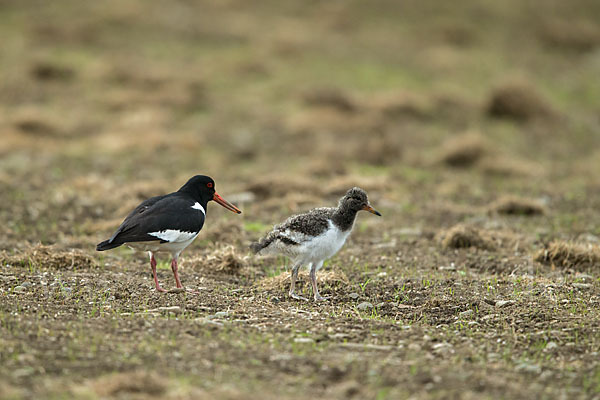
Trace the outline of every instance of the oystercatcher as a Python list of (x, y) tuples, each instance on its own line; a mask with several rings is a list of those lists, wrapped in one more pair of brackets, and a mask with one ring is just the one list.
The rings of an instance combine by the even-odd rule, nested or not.
[(303, 214), (292, 216), (281, 224), (274, 226), (273, 230), (264, 237), (250, 246), (255, 253), (264, 254), (279, 254), (287, 256), (292, 259), (291, 284), (289, 294), (293, 299), (308, 300), (295, 293), (295, 285), (299, 268), (304, 265), (309, 265), (311, 282), (315, 301), (325, 300), (318, 292), (316, 278), (316, 273), (322, 266), (324, 261), (337, 253), (344, 244), (352, 229), (357, 212), (361, 210), (365, 210), (381, 217), (379, 212), (373, 209), (368, 200), (366, 192), (358, 187), (353, 187), (339, 201), (338, 208), (317, 208)]
[(207, 205), (209, 201), (213, 200), (232, 212), (240, 215), (241, 211), (216, 193), (214, 179), (203, 175), (196, 175), (188, 180), (178, 191), (165, 195), (149, 198), (136, 207), (125, 219), (116, 231), (110, 238), (98, 244), (96, 250), (101, 251), (108, 250), (126, 244), (133, 248), (148, 251), (157, 292), (166, 292), (160, 287), (157, 277), (154, 253), (162, 251), (170, 252), (172, 256), (171, 266), (175, 279), (177, 288), (183, 288), (179, 279), (177, 262), (179, 254), (196, 238), (203, 226), (206, 216)]

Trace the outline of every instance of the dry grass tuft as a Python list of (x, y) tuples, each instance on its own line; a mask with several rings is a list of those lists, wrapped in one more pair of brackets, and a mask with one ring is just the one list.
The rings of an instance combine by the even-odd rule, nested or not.
[(314, 183), (314, 182), (306, 178), (296, 177), (291, 179), (282, 175), (275, 175), (271, 176), (260, 177), (246, 186), (245, 190), (251, 192), (256, 196), (256, 200), (259, 201), (270, 198), (279, 198), (291, 193), (310, 193), (312, 192), (316, 195), (320, 194), (314, 192), (319, 189)]
[(542, 42), (550, 47), (581, 52), (592, 51), (595, 47), (600, 46), (600, 29), (597, 25), (584, 21), (568, 21), (557, 20), (546, 23), (541, 27), (539, 35)]
[[(319, 271), (317, 274), (317, 279), (319, 288), (327, 286), (334, 288), (349, 285), (350, 281), (343, 272), (335, 270), (330, 270), (328, 271)], [(287, 271), (276, 276), (264, 278), (256, 283), (255, 286), (261, 289), (269, 291), (273, 290), (286, 291), (289, 289), (291, 277), (291, 273)], [(300, 271), (298, 277), (297, 285), (310, 285), (310, 279), (308, 271)]]
[(468, 167), (472, 166), (481, 160), (489, 151), (487, 143), (481, 134), (474, 133), (465, 133), (451, 138), (444, 143), (439, 158), (440, 162), (453, 167)]
[(146, 396), (158, 397), (163, 395), (167, 389), (167, 382), (160, 376), (152, 372), (140, 371), (133, 372), (119, 373), (102, 377), (93, 382), (92, 386), (99, 395), (105, 397), (112, 397), (114, 396), (126, 398), (133, 396), (137, 398), (147, 398)]
[(483, 249), (490, 249), (494, 248), (494, 244), (492, 242), (485, 234), (475, 227), (462, 224), (460, 224), (440, 233), (438, 237), (443, 247), (452, 249), (473, 247)]
[(515, 159), (510, 157), (500, 156), (495, 157), (490, 157), (483, 159), (479, 165), (483, 173), (489, 175), (511, 177), (530, 177), (543, 175), (543, 168), (538, 164), (523, 160)]
[(522, 198), (508, 195), (510, 196), (505, 196), (492, 203), (489, 207), (489, 211), (501, 214), (512, 215), (542, 215), (546, 213), (546, 207), (538, 201), (533, 199)]
[(208, 274), (235, 275), (244, 275), (248, 272), (250, 265), (249, 256), (243, 256), (236, 252), (233, 246), (225, 246), (216, 249), (209, 254), (186, 259), (185, 263), (195, 269), (200, 269), (204, 271)]
[(314, 89), (303, 94), (303, 100), (307, 105), (315, 107), (329, 107), (341, 112), (350, 113), (356, 112), (358, 110), (358, 106), (352, 97), (342, 90), (335, 88), (317, 88), (319, 89)]
[(55, 249), (51, 246), (38, 245), (22, 251), (14, 255), (10, 255), (6, 252), (0, 252), (0, 264), (7, 264), (24, 267), (56, 269), (88, 269), (97, 267), (98, 265), (96, 261), (93, 257), (78, 250), (63, 251)]
[(600, 247), (590, 244), (563, 242), (565, 241), (554, 241), (549, 244), (547, 248), (541, 250), (536, 253), (534, 260), (544, 264), (553, 265), (570, 268), (577, 268), (581, 269), (600, 266)]
[(525, 121), (539, 117), (552, 117), (557, 114), (548, 103), (529, 82), (519, 80), (510, 82), (498, 87), (492, 92), (487, 109), (487, 113), (493, 117), (513, 119), (519, 121)]
[(39, 61), (32, 66), (31, 71), (31, 76), (36, 79), (40, 81), (67, 81), (73, 79), (75, 76), (75, 72), (72, 68), (62, 65), (57, 64), (53, 62), (45, 61)]

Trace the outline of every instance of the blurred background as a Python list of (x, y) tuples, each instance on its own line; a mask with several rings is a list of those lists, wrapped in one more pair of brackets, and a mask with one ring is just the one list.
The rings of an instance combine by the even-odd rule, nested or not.
[(432, 196), (467, 203), (487, 201), (499, 191), (519, 191), (531, 196), (557, 195), (557, 190), (579, 198), (588, 190), (599, 190), (595, 177), (599, 159), (600, 81), (600, 4), (596, 1), (468, 1), (423, 3), (419, 1), (310, 1), (306, 2), (182, 1), (167, 2), (121, 0), (94, 3), (75, 1), (1, 1), (0, 10), (1, 59), (0, 64), (0, 174), (3, 247), (9, 247), (22, 239), (55, 242), (60, 235), (75, 234), (77, 229), (98, 232), (97, 221), (108, 215), (118, 218), (145, 196), (177, 189), (190, 176), (199, 172), (213, 176), (221, 193), (242, 193), (233, 200), (277, 200), (271, 207), (323, 204), (322, 195), (335, 198), (350, 184), (363, 184), (403, 208)]

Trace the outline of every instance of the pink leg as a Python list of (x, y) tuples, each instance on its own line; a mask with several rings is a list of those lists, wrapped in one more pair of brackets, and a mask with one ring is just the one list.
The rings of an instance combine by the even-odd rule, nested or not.
[(171, 266), (175, 279), (177, 288), (183, 288), (178, 275), (178, 270), (177, 257), (174, 257), (171, 262)]
[(156, 287), (157, 292), (166, 292), (166, 290), (160, 287), (157, 276), (156, 267), (157, 263), (152, 252), (149, 252), (150, 256), (150, 261), (152, 269), (154, 279)]

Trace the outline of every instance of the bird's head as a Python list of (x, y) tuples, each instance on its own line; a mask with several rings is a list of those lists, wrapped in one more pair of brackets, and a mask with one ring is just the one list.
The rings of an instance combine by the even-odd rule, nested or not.
[(214, 180), (210, 177), (203, 175), (196, 175), (188, 180), (186, 184), (179, 189), (179, 191), (187, 193), (191, 195), (199, 202), (205, 205), (212, 200), (229, 210), (238, 214), (241, 214), (241, 210), (236, 207), (224, 199), (216, 192)]
[(367, 194), (362, 188), (355, 187), (348, 190), (344, 196), (340, 200), (340, 206), (350, 210), (356, 212), (363, 210), (367, 211), (376, 215), (381, 216), (381, 215), (377, 210), (373, 209), (368, 200)]

